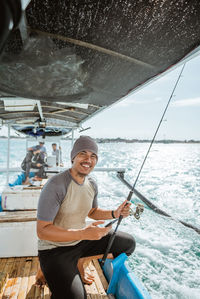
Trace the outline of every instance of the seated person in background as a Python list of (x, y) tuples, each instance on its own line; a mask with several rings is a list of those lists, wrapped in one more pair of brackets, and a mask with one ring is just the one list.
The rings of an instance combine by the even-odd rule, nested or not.
[(62, 157), (61, 147), (60, 146), (58, 150), (57, 148), (57, 144), (56, 143), (52, 143), (52, 155), (55, 155), (56, 157), (56, 165), (58, 166), (60, 163), (60, 166), (63, 166)]
[(32, 168), (39, 169), (38, 174), (37, 172), (37, 177), (42, 178), (43, 178), (45, 177), (44, 172), (44, 167), (47, 166), (44, 161), (44, 154), (40, 152), (39, 148), (38, 150), (34, 151), (30, 150), (27, 152), (26, 156), (23, 161), (21, 165), (21, 167), (25, 172), (25, 182), (24, 180), (23, 184), (29, 184), (29, 179), (30, 169)]
[(44, 158), (46, 154), (46, 147), (44, 146), (44, 142), (42, 141), (40, 141), (38, 145), (33, 146), (29, 148), (28, 147), (28, 151), (35, 151), (40, 150), (40, 151), (42, 154)]

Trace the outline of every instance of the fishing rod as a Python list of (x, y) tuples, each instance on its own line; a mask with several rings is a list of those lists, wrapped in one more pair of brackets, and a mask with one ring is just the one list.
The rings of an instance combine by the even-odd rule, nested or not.
[[(163, 113), (156, 130), (152, 139), (151, 142), (139, 171), (134, 183), (133, 186), (132, 186), (127, 198), (127, 202), (130, 202), (131, 199), (135, 189), (136, 184), (140, 176), (140, 175), (145, 163), (148, 156), (151, 148), (155, 140), (157, 134), (162, 122), (167, 110), (172, 98), (174, 94), (174, 92), (180, 79), (184, 69), (186, 63), (184, 63), (179, 75), (176, 81), (173, 89), (169, 99)], [(111, 236), (110, 237), (107, 248), (101, 261), (101, 266), (104, 266), (105, 262), (105, 261), (113, 243), (119, 226), (123, 218), (123, 217), (121, 214), (120, 217), (118, 219), (117, 224)]]
[[(185, 222), (181, 220), (175, 218), (170, 215), (164, 211), (160, 209), (150, 201), (143, 195), (137, 190), (136, 191), (135, 187), (133, 191), (136, 196), (141, 200), (150, 208), (155, 212), (163, 216), (168, 217), (177, 222), (179, 222), (185, 226), (192, 229), (198, 233), (199, 235), (200, 233), (200, 228), (198, 228), (191, 224)], [(118, 172), (117, 176), (121, 181), (122, 182), (130, 189), (132, 189), (132, 188), (131, 184), (127, 182), (124, 178), (124, 173)]]

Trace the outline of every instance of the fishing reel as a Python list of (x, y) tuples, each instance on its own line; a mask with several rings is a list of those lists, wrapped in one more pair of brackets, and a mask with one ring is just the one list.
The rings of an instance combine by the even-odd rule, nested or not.
[(138, 221), (140, 218), (140, 217), (144, 210), (144, 205), (140, 204), (138, 204), (136, 208), (135, 213), (132, 209), (130, 215), (132, 216), (133, 215)]

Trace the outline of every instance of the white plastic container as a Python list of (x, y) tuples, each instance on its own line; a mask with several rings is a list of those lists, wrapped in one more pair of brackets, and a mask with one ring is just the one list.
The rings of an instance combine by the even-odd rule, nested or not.
[(47, 160), (46, 162), (48, 166), (52, 167), (56, 167), (56, 156), (55, 156), (51, 155), (53, 156), (49, 156), (48, 155)]
[(37, 256), (38, 252), (37, 251), (37, 245), (36, 222), (36, 211), (20, 211), (10, 212), (6, 211), (0, 213), (0, 238), (1, 242), (0, 251), (0, 258), (7, 257), (14, 257), (33, 256)]
[(20, 185), (21, 186), (8, 187), (3, 190), (2, 195), (2, 200), (1, 204), (4, 211), (21, 210), (32, 210), (37, 209), (38, 202), (41, 190), (42, 189), (34, 189), (36, 190), (30, 189), (32, 190), (22, 189), (24, 187)]

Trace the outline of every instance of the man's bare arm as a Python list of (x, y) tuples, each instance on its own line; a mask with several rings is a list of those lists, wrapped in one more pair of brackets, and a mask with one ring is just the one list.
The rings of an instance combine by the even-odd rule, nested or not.
[(81, 237), (81, 232), (80, 230), (76, 230), (70, 229), (71, 230), (66, 230), (60, 227), (55, 226), (53, 223), (54, 222), (50, 222), (38, 220), (37, 223), (37, 233), (39, 238), (45, 240), (47, 240), (55, 242), (66, 242), (74, 240), (81, 240), (82, 236)]
[(50, 222), (38, 220), (37, 223), (37, 234), (40, 239), (45, 240), (56, 242), (67, 242), (79, 240), (96, 240), (100, 239), (104, 236), (109, 232), (111, 228), (99, 227), (97, 226), (105, 222), (101, 221), (97, 221), (89, 225), (82, 229), (64, 229), (60, 227), (54, 225), (53, 222)]
[(113, 218), (111, 213), (113, 212), (110, 210), (106, 210), (98, 208), (92, 208), (89, 213), (88, 216), (89, 217), (96, 220), (104, 220), (111, 219)]

